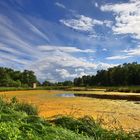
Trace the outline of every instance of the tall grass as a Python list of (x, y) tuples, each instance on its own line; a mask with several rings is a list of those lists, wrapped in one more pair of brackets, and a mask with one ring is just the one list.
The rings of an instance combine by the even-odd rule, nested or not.
[(137, 133), (131, 132), (127, 133), (121, 128), (113, 130), (108, 130), (102, 127), (102, 125), (98, 122), (96, 122), (92, 117), (84, 116), (86, 117), (76, 119), (72, 117), (66, 116), (60, 116), (54, 120), (52, 121), (58, 126), (60, 126), (67, 129), (72, 131), (75, 132), (82, 134), (89, 137), (93, 137), (96, 140), (133, 140), (140, 139), (140, 134), (138, 131)]

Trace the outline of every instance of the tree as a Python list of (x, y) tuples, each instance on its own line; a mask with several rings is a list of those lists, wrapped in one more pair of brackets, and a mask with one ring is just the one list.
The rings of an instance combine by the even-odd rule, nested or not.
[(96, 75), (89, 76), (84, 76), (81, 78), (75, 78), (74, 81), (74, 85), (77, 86), (88, 86), (88, 85), (92, 86), (96, 85), (105, 86), (123, 86), (136, 85), (140, 85), (140, 64), (138, 64), (135, 62), (131, 63), (125, 63), (122, 65), (116, 66), (112, 68), (110, 68), (106, 70), (99, 70)]
[(32, 87), (33, 83), (36, 83), (37, 81), (37, 80), (36, 76), (35, 76), (33, 71), (26, 70), (25, 69), (21, 75), (21, 82), (22, 84), (26, 84), (31, 87)]
[(42, 84), (42, 86), (53, 86), (54, 84), (46, 80), (46, 82), (45, 80)]
[(83, 82), (82, 78), (78, 77), (80, 78), (75, 78), (74, 81), (74, 85), (77, 86), (82, 86), (83, 84)]

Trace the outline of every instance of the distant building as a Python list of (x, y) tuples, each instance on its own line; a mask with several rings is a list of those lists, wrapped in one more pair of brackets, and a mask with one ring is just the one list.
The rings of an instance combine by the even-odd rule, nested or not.
[(34, 89), (38, 86), (37, 85), (36, 83), (33, 83), (33, 87)]

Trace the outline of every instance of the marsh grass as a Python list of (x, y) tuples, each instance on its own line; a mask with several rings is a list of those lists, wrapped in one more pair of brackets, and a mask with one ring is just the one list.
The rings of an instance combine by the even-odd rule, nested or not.
[(120, 92), (133, 93), (140, 93), (140, 86), (125, 86), (123, 87), (108, 87), (106, 88), (106, 92), (113, 92), (111, 91), (116, 92)]
[(38, 116), (38, 112), (36, 107), (35, 107), (30, 104), (23, 103), (18, 101), (15, 97), (7, 101), (8, 100), (2, 97), (0, 99), (0, 140), (136, 140), (140, 139), (140, 132), (130, 132), (126, 133), (123, 129), (109, 130), (102, 127), (101, 122), (95, 121), (92, 117), (86, 116), (82, 118), (76, 118), (69, 116), (58, 116), (52, 119), (47, 120)]

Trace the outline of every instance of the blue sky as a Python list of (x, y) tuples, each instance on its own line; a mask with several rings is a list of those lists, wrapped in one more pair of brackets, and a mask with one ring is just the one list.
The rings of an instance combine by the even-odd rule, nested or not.
[(106, 69), (116, 65), (135, 61), (140, 62), (140, 0), (74, 0), (0, 0), (0, 66), (13, 68), (19, 70), (29, 69), (34, 71), (40, 81), (46, 80), (55, 81), (71, 80), (75, 77), (91, 74), (95, 74), (98, 69)]

